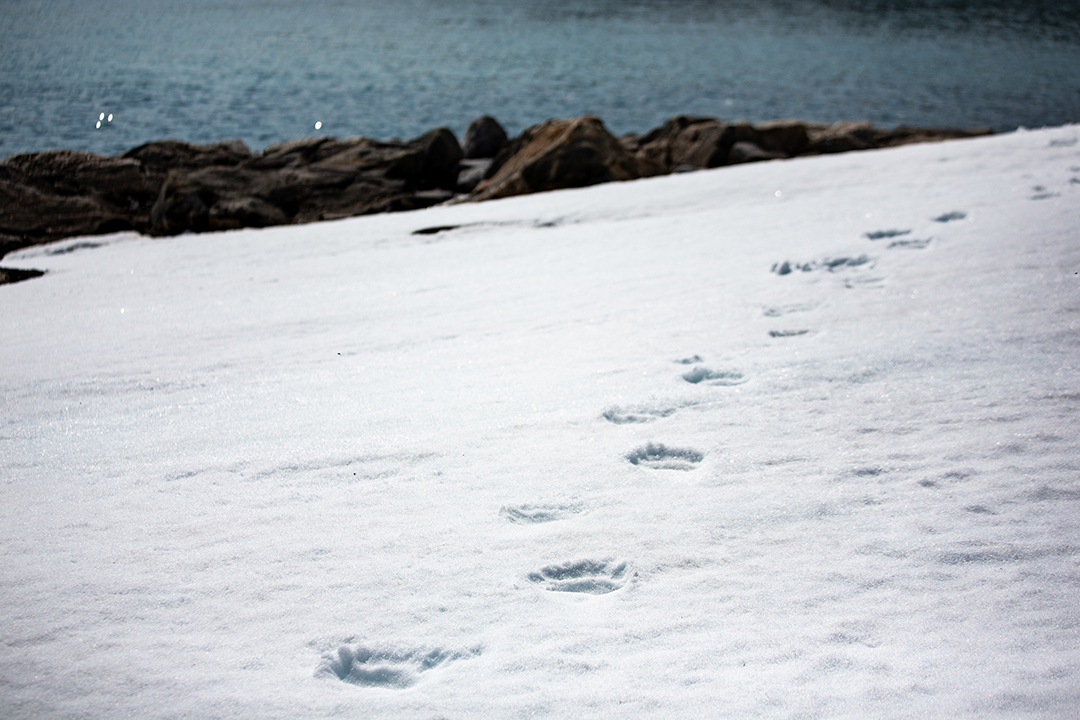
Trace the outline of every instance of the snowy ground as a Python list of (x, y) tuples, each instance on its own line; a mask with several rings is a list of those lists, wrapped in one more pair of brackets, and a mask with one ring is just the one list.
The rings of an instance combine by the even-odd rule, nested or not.
[[(46, 277), (0, 288), (0, 608), (0, 709), (4, 718), (503, 718), (536, 717), (1076, 718), (1080, 697), (1080, 125), (990, 138), (761, 164), (470, 205), (296, 227), (153, 240), (128, 234), (71, 240), (5, 257), (4, 265), (48, 269)], [(448, 224), (462, 228), (424, 236), (411, 231)]]

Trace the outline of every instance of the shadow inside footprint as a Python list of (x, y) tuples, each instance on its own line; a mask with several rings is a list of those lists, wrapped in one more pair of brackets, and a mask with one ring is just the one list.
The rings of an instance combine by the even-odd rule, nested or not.
[(871, 240), (876, 240), (892, 238), (899, 236), (910, 234), (913, 230), (909, 229), (905, 230), (892, 229), (888, 230), (883, 230), (864, 233), (865, 237)]
[(404, 650), (372, 649), (361, 646), (352, 647), (343, 645), (335, 652), (325, 653), (315, 675), (333, 675), (342, 681), (355, 685), (404, 689), (418, 682), (422, 673), (449, 661), (479, 654), (479, 648), (466, 653), (454, 652), (442, 649), (424, 650)]
[(512, 506), (503, 506), (498, 513), (512, 523), (519, 524), (538, 524), (556, 521), (575, 514), (583, 512), (584, 506), (576, 501), (571, 503), (527, 504)]
[(605, 594), (621, 589), (627, 583), (628, 567), (626, 562), (601, 561), (585, 559), (566, 563), (561, 565), (551, 565), (529, 574), (528, 579), (549, 591), (579, 593), (597, 595)]
[(932, 240), (928, 238), (926, 239), (909, 239), (894, 241), (887, 246), (888, 249), (902, 248), (907, 249), (926, 249)]
[(810, 331), (807, 329), (790, 329), (786, 330), (770, 330), (769, 333), (770, 337), (777, 338), (781, 338), (794, 337), (808, 334)]
[(692, 384), (698, 384), (704, 382), (714, 385), (730, 386), (741, 384), (747, 381), (747, 378), (741, 373), (730, 371), (715, 371), (703, 366), (698, 366), (681, 376), (684, 380)]
[(845, 257), (829, 258), (803, 263), (792, 263), (786, 260), (781, 263), (774, 263), (770, 271), (782, 276), (790, 274), (797, 270), (803, 272), (810, 272), (822, 269), (833, 272), (847, 268), (859, 267), (865, 265), (873, 266), (873, 260), (868, 256), (864, 254), (855, 257)]
[(650, 443), (634, 450), (626, 455), (627, 460), (634, 465), (657, 469), (691, 470), (704, 459), (703, 453), (687, 448), (671, 448), (659, 443)]
[(956, 211), (952, 211), (933, 218), (935, 222), (945, 223), (966, 218), (967, 216), (966, 212)]

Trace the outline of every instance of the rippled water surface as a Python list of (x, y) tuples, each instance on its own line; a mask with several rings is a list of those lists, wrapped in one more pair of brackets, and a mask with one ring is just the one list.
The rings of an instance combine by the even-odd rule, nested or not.
[(149, 140), (170, 137), (199, 143), (239, 137), (253, 148), (305, 135), (412, 137), (444, 124), (460, 136), (471, 117), (493, 113), (512, 133), (549, 117), (597, 113), (615, 133), (642, 132), (678, 112), (755, 121), (788, 116), (818, 121), (868, 119), (882, 125), (991, 126), (999, 131), (1080, 121), (1080, 3), (1005, 0), (879, 1), (565, 0), (396, 0), (392, 3), (357, 0), (0, 0), (0, 155), (62, 147), (117, 153)]

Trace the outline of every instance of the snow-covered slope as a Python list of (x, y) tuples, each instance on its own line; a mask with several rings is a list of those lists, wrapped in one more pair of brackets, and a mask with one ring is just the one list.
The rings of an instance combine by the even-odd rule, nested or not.
[[(4, 718), (641, 717), (1075, 717), (1080, 687), (1080, 126), (973, 140), (760, 164), (471, 205), (305, 226), (155, 240), (129, 235), (77, 239), (8, 256), (4, 264), (48, 269), (46, 277), (0, 288), (0, 608), (0, 709)], [(420, 236), (415, 229), (461, 226)]]

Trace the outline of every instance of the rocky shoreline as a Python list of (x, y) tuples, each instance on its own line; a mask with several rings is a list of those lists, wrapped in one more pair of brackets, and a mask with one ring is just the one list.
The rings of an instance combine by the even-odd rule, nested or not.
[[(757, 161), (860, 150), (991, 134), (990, 129), (877, 128), (866, 122), (839, 122), (831, 125), (785, 120), (754, 124), (678, 115), (647, 134), (615, 137), (596, 116), (544, 121), (511, 139), (494, 119), (486, 116), (472, 122), (460, 144), (450, 130), (441, 127), (409, 141), (319, 137), (274, 144), (255, 154), (240, 140), (198, 146), (171, 140), (150, 142), (116, 157), (62, 150), (15, 155), (0, 161), (0, 257), (17, 249), (69, 237), (131, 230), (154, 236), (303, 223), (381, 212), (412, 210), (444, 202), (475, 201)], [(22, 278), (18, 270), (0, 273), (3, 282)]]

